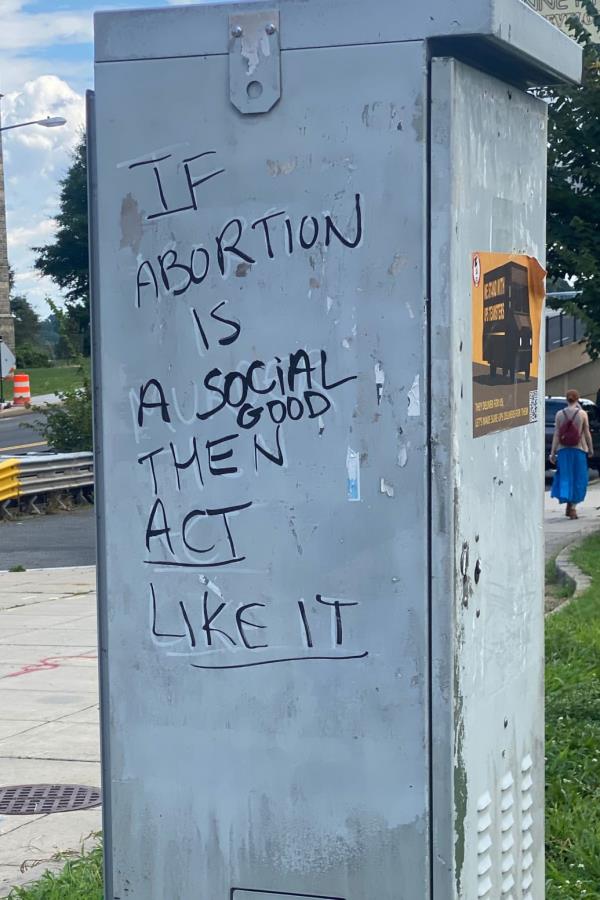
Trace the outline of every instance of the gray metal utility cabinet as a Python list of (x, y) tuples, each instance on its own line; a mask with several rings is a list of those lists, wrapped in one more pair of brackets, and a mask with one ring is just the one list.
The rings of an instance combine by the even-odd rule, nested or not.
[[(508, 297), (506, 286), (544, 257), (546, 107), (523, 88), (580, 75), (577, 47), (519, 0), (379, 0), (282, 0), (274, 3), (210, 4), (96, 15), (96, 91), (89, 97), (103, 762), (107, 900), (471, 900), (543, 897), (542, 420), (536, 422), (537, 381), (541, 379), (539, 307)], [(501, 344), (498, 322), (511, 314), (513, 344)]]

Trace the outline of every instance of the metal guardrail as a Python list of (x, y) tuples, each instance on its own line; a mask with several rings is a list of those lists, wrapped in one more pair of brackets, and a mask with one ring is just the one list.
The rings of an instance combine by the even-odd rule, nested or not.
[(55, 495), (60, 500), (61, 494), (79, 491), (94, 484), (93, 453), (70, 453), (66, 454), (48, 453), (46, 454), (25, 454), (21, 456), (0, 458), (0, 508), (4, 514), (10, 517), (9, 507), (15, 503), (20, 504), (21, 497), (26, 499), (29, 511), (40, 512), (34, 502), (39, 498), (46, 498), (50, 495)]
[(15, 491), (18, 491), (18, 459), (12, 457), (8, 458), (0, 458), (0, 503), (12, 499), (15, 495)]

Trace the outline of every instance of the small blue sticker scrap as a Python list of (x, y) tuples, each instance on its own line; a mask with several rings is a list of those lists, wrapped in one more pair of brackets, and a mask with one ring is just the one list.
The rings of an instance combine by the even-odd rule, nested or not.
[(346, 460), (347, 476), (347, 501), (360, 501), (360, 454), (348, 447)]

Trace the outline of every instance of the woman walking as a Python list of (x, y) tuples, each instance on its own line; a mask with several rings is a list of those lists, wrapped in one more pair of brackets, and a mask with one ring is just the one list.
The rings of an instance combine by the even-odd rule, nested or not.
[(576, 505), (585, 498), (588, 482), (588, 472), (587, 457), (593, 456), (593, 446), (589, 426), (588, 416), (579, 403), (579, 393), (575, 390), (569, 390), (566, 395), (567, 407), (556, 414), (555, 427), (549, 462), (556, 463), (557, 468), (552, 485), (551, 496), (566, 504), (566, 516), (572, 519), (578, 519)]

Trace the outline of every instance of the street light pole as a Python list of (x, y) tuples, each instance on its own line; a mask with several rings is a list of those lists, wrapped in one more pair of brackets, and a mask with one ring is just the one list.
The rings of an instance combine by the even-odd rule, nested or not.
[[(10, 298), (7, 241), (4, 179), (2, 143), (2, 132), (31, 125), (38, 125), (49, 128), (63, 126), (67, 121), (62, 117), (49, 117), (2, 127), (0, 116), (0, 331), (7, 346), (14, 352), (15, 348), (14, 323), (10, 311)], [(3, 97), (0, 93), (0, 102)]]
[(10, 315), (9, 286), (9, 274), (7, 248), (6, 219), (5, 204), (3, 162), (2, 136), (0, 133), (0, 332), (9, 348), (14, 350), (14, 324)]
[(2, 350), (3, 338), (0, 334), (0, 409), (2, 409), (4, 402), (4, 387), (3, 382), (2, 359)]

